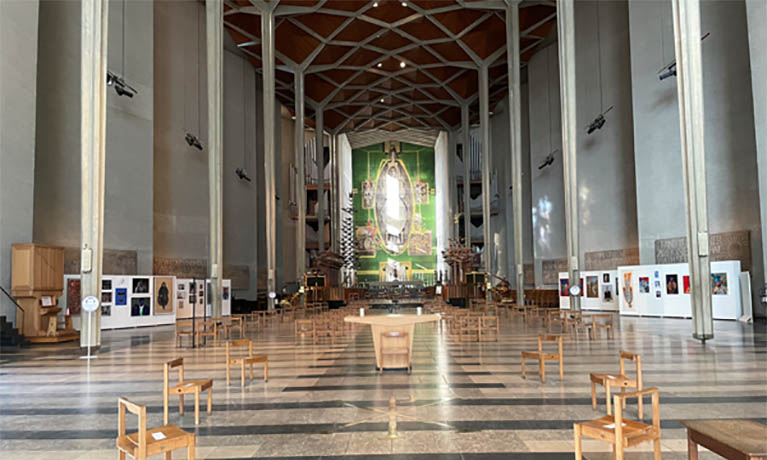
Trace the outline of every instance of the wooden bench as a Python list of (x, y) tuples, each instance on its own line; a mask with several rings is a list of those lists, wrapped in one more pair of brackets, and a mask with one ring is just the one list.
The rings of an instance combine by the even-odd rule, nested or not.
[[(534, 359), (539, 362), (539, 372), (541, 381), (545, 383), (545, 361), (558, 361), (559, 365), (559, 370), (560, 380), (563, 380), (563, 343), (561, 335), (550, 335), (540, 334), (538, 337), (538, 348), (536, 352), (524, 351), (521, 352), (521, 361), (522, 379), (526, 378), (525, 358)], [(543, 350), (543, 342), (552, 342), (557, 343), (558, 349), (558, 353), (545, 353)]]
[[(212, 379), (207, 379), (184, 381), (184, 369), (183, 358), (178, 358), (164, 363), (163, 390), (163, 407), (164, 423), (168, 425), (169, 399), (170, 395), (179, 395), (179, 412), (182, 416), (184, 412), (184, 394), (194, 394), (195, 398), (195, 424), (199, 424), (199, 415), (200, 393), (207, 390), (208, 391), (207, 402), (207, 410), (208, 414), (212, 413)], [(170, 370), (178, 367), (178, 383), (174, 386), (170, 387), (169, 376)]]
[[(171, 460), (171, 451), (186, 447), (187, 451), (187, 459), (194, 460), (195, 456), (195, 434), (184, 431), (175, 425), (165, 425), (147, 431), (147, 424), (146, 407), (135, 404), (121, 397), (118, 403), (118, 435), (116, 442), (120, 460), (125, 460), (126, 454), (137, 460), (145, 460), (150, 456), (165, 453), (165, 460)], [(138, 416), (138, 431), (134, 433), (126, 433), (126, 410)]]
[[(614, 455), (615, 460), (624, 460), (624, 449), (646, 442), (652, 441), (654, 460), (661, 460), (659, 396), (657, 387), (631, 393), (614, 396), (615, 415), (607, 415), (594, 420), (574, 424), (575, 460), (582, 460), (582, 436), (599, 440), (613, 445)], [(622, 415), (622, 408), (626, 398), (640, 398), (649, 394), (652, 398), (652, 424), (646, 424), (640, 421), (624, 419)]]
[(680, 422), (687, 428), (688, 440), (688, 460), (698, 460), (698, 444), (727, 459), (734, 460), (748, 460), (767, 459), (767, 426), (751, 420), (735, 419), (717, 419), (713, 420), (684, 420)]
[[(249, 379), (253, 380), (253, 368), (254, 364), (263, 362), (264, 366), (264, 382), (268, 381), (268, 357), (265, 355), (253, 355), (253, 344), (251, 339), (241, 339), (240, 340), (228, 341), (226, 344), (226, 379), (227, 385), (230, 385), (230, 365), (239, 365), (241, 369), (241, 385), (244, 389), (246, 375), (245, 368), (249, 365)], [(247, 356), (236, 357), (232, 357), (232, 347), (247, 346), (248, 350)]]

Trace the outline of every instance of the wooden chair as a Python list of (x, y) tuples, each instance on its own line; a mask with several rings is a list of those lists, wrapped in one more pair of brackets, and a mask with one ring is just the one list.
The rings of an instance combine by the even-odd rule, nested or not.
[(500, 334), (499, 317), (497, 316), (486, 315), (481, 318), (481, 339), (489, 338), (496, 342), (500, 341), (499, 340)]
[(546, 319), (548, 332), (551, 333), (553, 332), (553, 328), (555, 325), (559, 325), (562, 333), (566, 333), (566, 321), (564, 313), (567, 312), (559, 310), (555, 310), (553, 311), (548, 311)]
[[(633, 388), (639, 391), (642, 391), (642, 380), (641, 359), (640, 355), (622, 350), (619, 353), (619, 365), (620, 369), (619, 374), (610, 374), (590, 373), (592, 401), (592, 407), (596, 410), (596, 384), (605, 386), (607, 414), (611, 415), (611, 387), (620, 387), (622, 395), (626, 388)], [(634, 361), (636, 368), (636, 379), (629, 378), (626, 373), (624, 360), (629, 360)], [(643, 403), (642, 398), (638, 398), (638, 415), (641, 420), (643, 417)]]
[(481, 337), (481, 324), (482, 316), (474, 315), (468, 315), (463, 317), (460, 332), (460, 341), (462, 342), (467, 339), (479, 342)]
[(586, 335), (586, 336), (590, 338), (590, 330), (588, 324), (584, 320), (583, 315), (581, 311), (574, 311), (570, 310), (572, 311), (568, 311), (565, 317), (565, 322), (568, 333), (574, 334), (576, 338), (580, 338), (579, 331), (583, 331)]
[[(184, 412), (184, 394), (194, 394), (195, 398), (195, 424), (199, 424), (199, 416), (200, 394), (204, 391), (208, 390), (207, 401), (207, 410), (208, 414), (212, 413), (212, 389), (213, 379), (192, 380), (184, 381), (184, 369), (183, 358), (178, 358), (164, 363), (163, 388), (163, 407), (164, 423), (168, 425), (169, 399), (170, 395), (179, 395), (179, 412), (182, 416)], [(178, 367), (178, 383), (174, 386), (170, 387), (169, 376), (170, 370)]]
[(598, 329), (606, 329), (608, 338), (614, 338), (613, 323), (614, 315), (609, 313), (605, 314), (596, 314), (590, 315), (591, 323), (587, 325), (590, 329), (591, 338), (596, 340)]
[[(253, 344), (251, 339), (241, 339), (240, 340), (228, 341), (226, 344), (226, 378), (227, 386), (230, 385), (230, 365), (239, 365), (241, 370), (241, 385), (244, 389), (246, 376), (245, 368), (249, 365), (249, 379), (253, 380), (253, 364), (261, 362), (264, 364), (264, 382), (268, 381), (268, 357), (265, 355), (253, 355)], [(248, 356), (232, 357), (232, 347), (248, 346)]]
[(329, 320), (325, 318), (321, 318), (313, 320), (314, 336), (314, 343), (317, 344), (321, 338), (331, 337), (331, 342), (334, 342), (333, 336), (334, 337)]
[[(574, 424), (575, 460), (582, 460), (582, 437), (584, 436), (612, 444), (613, 446), (615, 460), (624, 460), (624, 449), (649, 441), (653, 441), (654, 455), (654, 460), (661, 460), (661, 455), (659, 401), (659, 395), (657, 387), (620, 395), (614, 395), (615, 415), (607, 415), (595, 420)], [(623, 419), (622, 408), (627, 398), (637, 398), (641, 399), (648, 394), (652, 396), (652, 424), (646, 424), (639, 420)]]
[(382, 374), (384, 366), (383, 364), (385, 356), (397, 356), (402, 359), (406, 359), (408, 372), (409, 375), (412, 369), (410, 351), (408, 344), (408, 336), (407, 332), (393, 331), (381, 333), (381, 358), (382, 364), (378, 372)]
[[(539, 364), (539, 372), (541, 381), (545, 383), (545, 361), (558, 361), (559, 365), (559, 370), (560, 380), (563, 380), (563, 344), (561, 335), (550, 335), (540, 334), (538, 338), (538, 348), (537, 352), (521, 351), (521, 361), (522, 379), (526, 378), (525, 358), (538, 360)], [(543, 342), (556, 342), (558, 347), (558, 353), (544, 353), (543, 348)]]
[(193, 341), (194, 337), (193, 320), (176, 320), (175, 325), (175, 339), (176, 347), (180, 347), (181, 343), (183, 337), (190, 337)]
[(231, 337), (233, 331), (238, 329), (239, 333), (239, 337), (242, 338), (244, 337), (244, 319), (243, 315), (232, 315), (229, 322), (228, 327), (227, 335)]
[(299, 339), (307, 335), (311, 337), (313, 343), (315, 343), (313, 321), (309, 319), (299, 319), (295, 321), (294, 329), (295, 339), (295, 343), (298, 343)]
[[(178, 426), (166, 424), (161, 427), (147, 430), (146, 406), (141, 406), (133, 403), (121, 397), (118, 403), (118, 435), (116, 442), (120, 460), (125, 460), (126, 455), (137, 460), (145, 460), (150, 456), (165, 453), (165, 460), (171, 460), (171, 451), (187, 447), (187, 459), (194, 460), (195, 456), (195, 434), (181, 430)], [(126, 410), (138, 416), (138, 431), (134, 433), (126, 433)]]
[(206, 338), (206, 345), (207, 343), (207, 337), (213, 337), (215, 346), (218, 342), (218, 327), (216, 321), (210, 320), (205, 321), (201, 321), (197, 322), (197, 329), (196, 333), (198, 346), (202, 344), (201, 338), (204, 337)]

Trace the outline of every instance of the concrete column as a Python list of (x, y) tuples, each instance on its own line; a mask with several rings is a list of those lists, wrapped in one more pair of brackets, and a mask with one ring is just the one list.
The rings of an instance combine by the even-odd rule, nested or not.
[(317, 181), (317, 193), (318, 201), (316, 211), (318, 222), (318, 245), (319, 251), (324, 251), (324, 224), (325, 218), (324, 195), (324, 136), (323, 132), (324, 128), (324, 124), (323, 113), (324, 107), (317, 105), (315, 116), (315, 143), (316, 147), (318, 176)]
[(448, 215), (450, 220), (448, 223), (448, 239), (454, 238), (457, 234), (457, 224), (455, 220), (456, 208), (456, 182), (455, 165), (456, 145), (457, 145), (455, 132), (449, 131), (448, 136), (447, 175), (448, 179), (447, 183), (448, 189), (446, 193), (448, 208)]
[(680, 119), (682, 160), (683, 166), (686, 212), (688, 261), (690, 268), (693, 332), (693, 337), (703, 341), (713, 338), (708, 227), (704, 138), (704, 113), (701, 56), (700, 7), (699, 0), (672, 0), (672, 4), (678, 81), (677, 86)]
[[(106, 107), (107, 42), (108, 10), (108, 0), (83, 0), (81, 12), (81, 273), (81, 294), (83, 299), (90, 296), (96, 297), (100, 303), (103, 251), (104, 180), (105, 174)], [(82, 311), (81, 333), (80, 340), (81, 347), (100, 347), (101, 317), (100, 307), (92, 312)]]
[(462, 153), (464, 170), (463, 191), (463, 209), (465, 240), (465, 246), (471, 249), (471, 211), (470, 207), (471, 203), (470, 188), (471, 188), (470, 167), (470, 132), (469, 109), (468, 103), (465, 103), (461, 108), (462, 131), (463, 135), (462, 148)]
[(223, 87), (223, 2), (219, 0), (206, 0), (207, 74), (208, 124), (208, 166), (209, 202), (209, 271), (211, 294), (211, 313), (213, 317), (222, 317), (222, 296), (223, 247), (222, 243), (223, 227), (222, 177), (223, 163), (223, 111), (222, 107)]
[(508, 81), (508, 102), (510, 130), (512, 203), (514, 261), (515, 265), (514, 270), (516, 282), (517, 298), (517, 305), (524, 305), (524, 281), (522, 213), (522, 158), (521, 135), (521, 111), (519, 25), (519, 0), (511, 0), (507, 6), (506, 11), (506, 30)]
[(300, 282), (302, 282), (306, 267), (305, 266), (306, 255), (305, 249), (306, 201), (304, 136), (304, 77), (303, 72), (298, 71), (294, 74), (295, 110), (295, 126), (294, 131), (295, 159), (297, 172), (296, 195), (296, 204), (298, 211), (297, 215), (296, 248), (296, 279)]
[[(559, 48), (561, 106), (562, 118), (562, 137), (565, 205), (567, 251), (570, 286), (578, 286), (580, 280), (579, 257), (579, 224), (576, 140), (576, 72), (575, 59), (574, 0), (557, 0), (557, 17)], [(571, 309), (580, 310), (580, 292), (578, 296), (570, 296)]]
[(337, 139), (336, 135), (330, 135), (330, 163), (331, 177), (330, 206), (331, 226), (330, 233), (331, 237), (330, 246), (331, 251), (338, 253), (339, 249), (338, 245), (340, 237), (340, 225), (338, 207), (338, 166)]
[(271, 293), (276, 293), (276, 192), (275, 176), (276, 172), (275, 165), (276, 146), (275, 141), (275, 76), (274, 53), (274, 19), (273, 10), (267, 9), (261, 13), (262, 47), (263, 99), (264, 121), (264, 167), (266, 215), (265, 219), (267, 263), (267, 272), (268, 308), (274, 308), (274, 300)]
[[(483, 233), (484, 271), (489, 274), (493, 272), (493, 257), (495, 252), (490, 219), (491, 188), (490, 179), (491, 158), (489, 110), (489, 85), (488, 66), (483, 63), (479, 68), (479, 112), (480, 128), (481, 150), (481, 166)], [(489, 289), (487, 292), (490, 295)]]

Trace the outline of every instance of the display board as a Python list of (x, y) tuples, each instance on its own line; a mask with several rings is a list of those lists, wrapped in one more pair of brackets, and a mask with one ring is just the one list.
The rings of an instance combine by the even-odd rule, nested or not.
[[(169, 276), (137, 276), (105, 275), (102, 278), (101, 301), (101, 330), (122, 328), (173, 324), (177, 318), (192, 318), (192, 309), (189, 302), (193, 299), (190, 293), (192, 279), (179, 279)], [(72, 316), (73, 327), (79, 331), (81, 318), (80, 301), (80, 275), (64, 275), (64, 285), (67, 286), (59, 302), (63, 312), (69, 311)], [(196, 312), (198, 317), (204, 317), (207, 303), (207, 316), (211, 316), (207, 296), (209, 281), (197, 280), (193, 301), (197, 304)], [(231, 313), (231, 279), (222, 280), (222, 315), (228, 317)]]
[[(581, 288), (581, 310), (609, 311), (617, 311), (619, 308), (617, 290), (618, 286), (617, 281), (617, 270), (603, 270), (601, 271), (582, 271), (580, 284)], [(559, 291), (559, 299), (560, 309), (570, 309), (569, 286), (569, 277), (567, 272), (560, 272), (558, 275), (559, 283), (558, 287)]]
[[(620, 314), (632, 316), (691, 317), (691, 305), (689, 265), (685, 263), (618, 267)], [(742, 315), (742, 304), (740, 292), (740, 261), (717, 261), (711, 263), (711, 293), (713, 318), (736, 320)]]
[(436, 236), (434, 148), (404, 143), (386, 142), (352, 150), (354, 224), (355, 240), (359, 262), (357, 276), (360, 281), (393, 281), (418, 280), (433, 282), (437, 259)]

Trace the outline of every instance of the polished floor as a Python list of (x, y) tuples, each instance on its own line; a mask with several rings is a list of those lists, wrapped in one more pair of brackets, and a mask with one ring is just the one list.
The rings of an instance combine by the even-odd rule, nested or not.
[[(149, 426), (162, 425), (162, 362), (177, 357), (185, 357), (187, 379), (214, 377), (213, 415), (201, 414), (201, 423), (195, 428), (191, 397), (187, 399), (185, 415), (179, 417), (177, 404), (172, 404), (170, 422), (197, 433), (197, 458), (222, 459), (278, 458), (397, 459), (573, 459), (572, 422), (603, 416), (603, 398), (595, 411), (591, 406), (588, 372), (618, 370), (617, 350), (624, 349), (642, 354), (645, 385), (660, 388), (663, 459), (686, 459), (686, 435), (679, 420), (703, 418), (748, 418), (767, 423), (767, 335), (764, 324), (746, 325), (735, 322), (715, 322), (715, 339), (703, 345), (690, 338), (690, 321), (677, 319), (620, 318), (615, 338), (565, 340), (565, 379), (561, 382), (552, 364), (545, 385), (539, 381), (534, 363), (526, 381), (520, 375), (520, 350), (534, 350), (540, 326), (526, 326), (519, 320), (504, 320), (500, 343), (460, 343), (446, 337), (438, 327), (419, 325), (415, 335), (413, 373), (389, 371), (380, 376), (373, 368), (374, 356), (370, 331), (361, 327), (341, 344), (294, 344), (292, 323), (250, 333), (258, 351), (270, 355), (270, 381), (255, 380), (242, 389), (237, 376), (227, 388), (224, 376), (224, 346), (175, 349), (169, 326), (103, 332), (103, 346), (96, 360), (85, 361), (76, 346), (42, 346), (0, 355), (0, 459), (116, 459), (117, 398), (121, 396), (148, 406)], [(610, 446), (586, 440), (583, 451), (589, 460), (611, 458)], [(396, 398), (398, 440), (387, 439), (389, 399)], [(651, 458), (649, 445), (628, 450), (627, 459)], [(636, 417), (636, 404), (627, 406), (628, 417)], [(700, 458), (718, 458), (704, 451)], [(186, 458), (180, 450), (172, 458)]]

